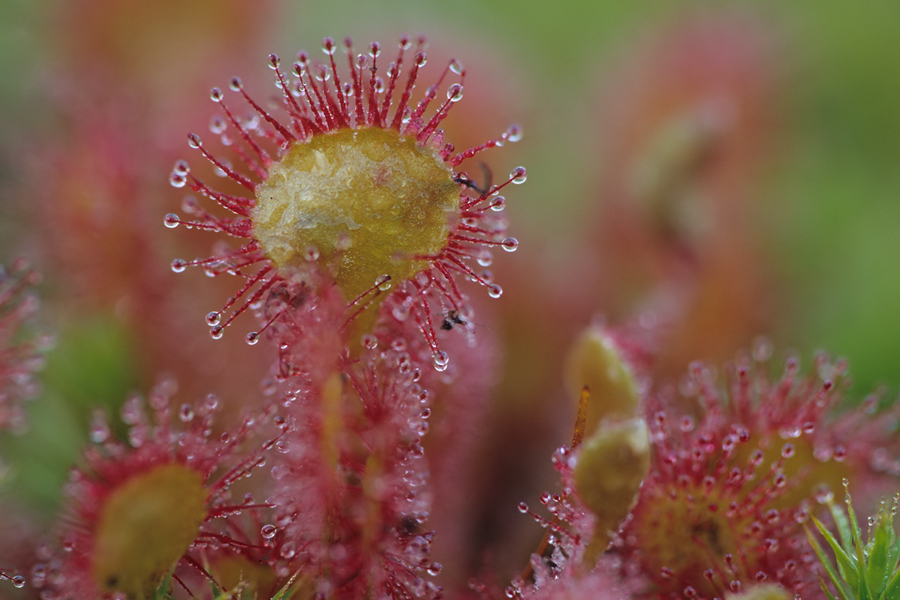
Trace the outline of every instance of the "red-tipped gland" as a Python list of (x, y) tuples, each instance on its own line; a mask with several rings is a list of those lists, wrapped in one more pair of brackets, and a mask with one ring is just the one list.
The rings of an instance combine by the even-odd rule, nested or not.
[[(371, 43), (367, 54), (354, 55), (351, 42), (347, 39), (348, 74), (342, 74), (335, 61), (335, 41), (327, 37), (322, 46), (328, 62), (316, 65), (302, 52), (290, 78), (282, 69), (279, 57), (270, 54), (269, 62), (282, 95), (282, 116), (274, 116), (253, 100), (236, 77), (229, 86), (257, 113), (259, 119), (241, 120), (217, 88), (210, 94), (226, 117), (215, 122), (213, 132), (226, 136), (226, 128), (234, 133), (227, 139), (243, 166), (239, 168), (211, 154), (196, 134), (189, 135), (189, 145), (200, 152), (219, 172), (251, 193), (243, 197), (217, 191), (199, 179), (180, 161), (170, 177), (176, 187), (189, 186), (236, 216), (222, 218), (193, 205), (190, 220), (169, 214), (164, 221), (170, 228), (182, 223), (191, 228), (223, 233), (246, 240), (241, 248), (208, 258), (173, 263), (173, 271), (200, 265), (211, 275), (229, 272), (247, 281), (221, 308), (222, 320), (213, 331), (218, 334), (239, 314), (267, 295), (278, 281), (316, 269), (337, 283), (348, 303), (348, 318), (361, 333), (369, 329), (387, 290), (377, 282), (389, 276), (393, 292), (410, 298), (410, 312), (439, 364), (443, 360), (433, 325), (433, 311), (462, 311), (467, 301), (458, 284), (460, 278), (473, 280), (488, 288), (490, 297), (500, 297), (502, 289), (480, 273), (475, 265), (491, 247), (514, 251), (518, 241), (505, 236), (505, 223), (492, 214), (504, 206), (498, 192), (508, 185), (525, 182), (525, 168), (517, 167), (505, 182), (479, 185), (455, 168), (482, 151), (522, 137), (518, 126), (510, 127), (502, 136), (460, 153), (444, 142), (440, 124), (463, 95), (464, 71), (458, 61), (451, 61), (437, 82), (414, 104), (413, 92), (426, 58), (420, 47), (410, 62), (408, 37), (402, 39), (396, 60), (380, 75), (381, 46)], [(446, 88), (446, 99), (438, 98), (438, 90), (451, 72), (460, 79)]]

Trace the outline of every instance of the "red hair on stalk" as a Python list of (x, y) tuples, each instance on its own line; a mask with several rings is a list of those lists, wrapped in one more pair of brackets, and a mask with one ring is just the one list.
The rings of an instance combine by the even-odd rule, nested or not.
[[(234, 216), (221, 216), (203, 208), (191, 197), (185, 203), (186, 220), (175, 214), (166, 215), (165, 223), (227, 234), (245, 240), (242, 246), (203, 259), (173, 261), (173, 271), (201, 265), (212, 276), (227, 272), (245, 279), (243, 286), (219, 309), (206, 317), (216, 338), (238, 315), (262, 301), (278, 282), (319, 270), (339, 288), (348, 304), (345, 327), (352, 324), (351, 337), (370, 331), (386, 292), (393, 286), (403, 297), (403, 311), (394, 311), (395, 319), (413, 318), (428, 343), (437, 369), (444, 370), (450, 357), (438, 346), (434, 323), (434, 312), (467, 311), (467, 298), (457, 283), (460, 277), (478, 282), (495, 298), (503, 292), (477, 265), (487, 265), (492, 247), (513, 251), (519, 242), (505, 235), (505, 222), (495, 214), (506, 206), (501, 192), (508, 184), (525, 182), (525, 168), (517, 167), (503, 183), (479, 185), (457, 167), (485, 150), (521, 138), (520, 129), (514, 125), (497, 138), (461, 152), (445, 141), (440, 125), (463, 94), (464, 68), (454, 59), (417, 103), (412, 103), (420, 69), (425, 65), (424, 38), (419, 38), (413, 57), (407, 55), (412, 42), (403, 36), (395, 61), (380, 76), (381, 45), (372, 43), (367, 54), (354, 54), (351, 40), (345, 40), (349, 75), (342, 75), (335, 58), (336, 44), (330, 37), (323, 41), (326, 63), (313, 64), (305, 52), (300, 53), (289, 78), (275, 54), (268, 60), (282, 95), (277, 117), (251, 98), (237, 77), (229, 86), (251, 106), (250, 117), (240, 118), (217, 87), (211, 98), (220, 105), (225, 116), (214, 120), (210, 129), (240, 158), (241, 169), (210, 152), (195, 133), (188, 140), (218, 171), (247, 192), (241, 196), (217, 190), (192, 174), (186, 162), (178, 161), (170, 178), (175, 187), (187, 186), (214, 201)], [(426, 116), (446, 78), (457, 77), (430, 116)], [(259, 330), (247, 335), (250, 344), (281, 314), (270, 315)]]

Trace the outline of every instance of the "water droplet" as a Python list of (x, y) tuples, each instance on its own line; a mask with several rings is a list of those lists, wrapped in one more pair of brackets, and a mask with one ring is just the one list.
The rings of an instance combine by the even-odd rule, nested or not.
[(233, 77), (230, 81), (229, 85), (230, 89), (237, 92), (243, 90), (243, 84), (241, 79), (237, 77)]
[(764, 454), (761, 450), (757, 449), (752, 453), (750, 457), (749, 462), (751, 466), (756, 467), (760, 466), (764, 460)]
[(462, 85), (458, 84), (453, 84), (448, 88), (447, 93), (447, 97), (450, 102), (457, 102), (461, 100), (463, 96), (463, 89)]
[(489, 250), (484, 250), (479, 253), (476, 259), (479, 265), (483, 267), (489, 267), (492, 263), (492, 255)]
[(190, 171), (190, 167), (188, 163), (184, 160), (177, 160), (173, 168), (173, 172), (182, 175), (187, 175)]
[(179, 413), (179, 417), (181, 421), (186, 422), (190, 422), (194, 417), (194, 411), (192, 407), (188, 404), (182, 404)]
[(449, 68), (451, 72), (458, 75), (462, 75), (464, 73), (464, 69), (462, 63), (456, 59), (452, 59), (449, 64)]
[(221, 313), (216, 311), (212, 311), (206, 315), (206, 322), (210, 327), (215, 326), (219, 324), (221, 319)]
[(500, 212), (504, 210), (506, 202), (505, 197), (501, 196), (496, 196), (492, 201), (490, 205), (491, 210), (495, 212)]
[(171, 186), (177, 188), (181, 188), (185, 186), (187, 180), (185, 176), (176, 172), (172, 172), (170, 175), (169, 182)]
[(192, 148), (197, 149), (202, 146), (202, 140), (198, 135), (194, 133), (189, 133), (188, 138), (189, 146)]
[(311, 246), (306, 249), (305, 257), (308, 262), (315, 262), (319, 257), (319, 252), (317, 248)]
[(440, 573), (442, 569), (442, 564), (435, 562), (429, 565), (427, 569), (427, 573), (432, 576), (436, 576)]
[(204, 402), (204, 408), (210, 412), (214, 411), (218, 408), (219, 402), (218, 397), (214, 394), (208, 394)]
[(498, 298), (502, 295), (503, 291), (501, 287), (497, 284), (491, 284), (488, 288), (488, 295), (492, 298)]
[(210, 120), (209, 129), (212, 133), (218, 135), (223, 134), (227, 127), (226, 121), (219, 116), (213, 116)]
[(336, 47), (334, 39), (330, 37), (324, 37), (322, 44), (322, 50), (325, 55), (331, 56), (334, 54)]
[(841, 462), (846, 458), (847, 452), (846, 448), (843, 445), (839, 444), (834, 448), (833, 456), (835, 461)]
[(450, 359), (448, 354), (444, 350), (440, 350), (434, 354), (433, 359), (435, 369), (439, 371), (443, 371), (447, 369)]
[(513, 237), (509, 237), (502, 240), (501, 244), (503, 249), (508, 252), (514, 252), (518, 247), (519, 243), (517, 239)]
[(527, 504), (524, 502), (520, 502), (517, 507), (519, 511), (519, 512), (524, 514), (528, 512), (529, 509)]
[(110, 432), (107, 420), (106, 415), (103, 411), (98, 410), (95, 413), (91, 423), (90, 434), (91, 440), (95, 443), (100, 444), (104, 442), (109, 438)]
[(401, 303), (396, 306), (392, 310), (392, 316), (399, 321), (404, 321), (410, 316), (410, 312), (412, 307), (412, 302), (410, 298), (407, 298)]
[(166, 227), (171, 228), (176, 228), (180, 224), (180, 220), (177, 214), (170, 213), (165, 216), (164, 222)]
[(359, 54), (356, 61), (357, 67), (361, 70), (366, 68), (368, 64), (368, 57), (363, 54)]
[(280, 66), (280, 59), (278, 55), (274, 54), (269, 54), (268, 59), (268, 63), (270, 68), (274, 70)]
[(274, 525), (270, 524), (266, 524), (261, 528), (260, 532), (262, 536), (266, 539), (270, 539), (274, 537), (277, 531), (277, 529)]
[(45, 585), (47, 576), (47, 565), (41, 563), (37, 563), (32, 566), (30, 575), (31, 577), (32, 586), (37, 587), (42, 587)]
[(362, 336), (361, 341), (362, 345), (367, 349), (374, 350), (378, 345), (378, 341), (377, 337), (371, 334), (367, 334)]
[(522, 136), (522, 131), (521, 127), (517, 124), (512, 124), (507, 130), (504, 134), (503, 137), (510, 142), (517, 142), (521, 140)]
[(220, 324), (210, 329), (210, 334), (213, 339), (222, 339), (224, 329)]
[(371, 42), (369, 49), (369, 53), (372, 57), (377, 58), (381, 53), (380, 44), (377, 42)]
[(408, 355), (404, 354), (398, 361), (398, 370), (401, 375), (405, 375), (409, 373), (412, 368)]
[(525, 182), (527, 178), (527, 173), (525, 168), (520, 166), (514, 169), (510, 174), (510, 178), (513, 184), (521, 184)]
[(417, 67), (423, 67), (427, 62), (427, 55), (423, 52), (418, 52), (415, 57), (415, 63)]
[(211, 100), (218, 103), (222, 101), (224, 96), (222, 90), (217, 87), (213, 87), (210, 93)]
[(382, 291), (386, 291), (390, 289), (391, 285), (391, 279), (390, 275), (386, 274), (382, 274), (375, 280), (375, 285), (378, 289)]
[(283, 558), (288, 560), (292, 558), (296, 555), (296, 551), (293, 542), (286, 542), (282, 547), (280, 554)]
[(15, 588), (19, 589), (23, 588), (26, 582), (25, 577), (21, 575), (14, 575), (11, 579), (12, 583)]
[(248, 333), (245, 337), (246, 343), (249, 345), (254, 345), (258, 343), (260, 335), (259, 332), (254, 331)]
[(171, 266), (172, 271), (176, 273), (181, 273), (186, 269), (187, 263), (184, 259), (176, 259), (172, 261)]
[(195, 214), (200, 209), (200, 205), (196, 197), (192, 195), (187, 195), (182, 201), (182, 210), (190, 214)]

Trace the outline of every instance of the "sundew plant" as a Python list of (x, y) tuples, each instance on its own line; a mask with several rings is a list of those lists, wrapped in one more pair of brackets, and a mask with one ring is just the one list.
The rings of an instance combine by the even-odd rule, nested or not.
[[(9, 126), (0, 135), (0, 543), (0, 598), (16, 600), (309, 600), (804, 599), (894, 597), (898, 559), (892, 517), (900, 484), (900, 409), (892, 396), (897, 377), (897, 180), (887, 175), (900, 139), (899, 53), (889, 51), (897, 8), (841, 15), (817, 4), (641, 9), (625, 5), (569, 2), (553, 10), (506, 2), (425, 6), (397, 0), (384, 7), (228, 0), (140, 3), (80, 0), (50, 7), (5, 6), (0, 14), (8, 46), (1, 97)], [(866, 538), (855, 514), (873, 514)]]

